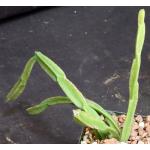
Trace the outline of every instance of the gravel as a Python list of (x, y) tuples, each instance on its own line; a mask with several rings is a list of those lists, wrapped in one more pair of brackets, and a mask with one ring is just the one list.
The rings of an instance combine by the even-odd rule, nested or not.
[[(94, 130), (88, 127), (87, 126), (84, 130), (84, 134), (82, 139), (81, 144), (150, 144), (150, 115), (145, 117), (140, 116), (142, 115), (137, 115), (134, 119), (134, 121), (132, 129), (131, 134), (127, 142), (121, 142), (114, 138), (101, 140), (97, 138), (94, 132)], [(121, 129), (122, 129), (126, 116), (124, 115), (121, 115), (117, 116), (113, 116), (113, 117), (118, 123)]]

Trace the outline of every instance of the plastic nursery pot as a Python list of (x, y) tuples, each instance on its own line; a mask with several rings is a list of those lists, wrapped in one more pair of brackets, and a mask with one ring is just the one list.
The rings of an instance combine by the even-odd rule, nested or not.
[[(131, 135), (129, 139), (126, 143), (128, 144), (150, 144), (150, 117), (141, 115), (140, 114), (136, 114), (135, 117), (135, 122), (136, 122), (134, 126), (135, 132), (132, 131)], [(104, 139), (102, 143), (101, 143), (102, 139), (101, 141), (99, 140), (100, 143), (97, 142), (93, 140), (95, 142), (87, 143), (86, 142), (84, 139), (85, 133), (85, 129), (88, 127), (84, 127), (84, 129), (83, 127), (80, 135), (78, 144), (115, 144), (124, 143), (126, 142), (120, 142), (116, 140), (117, 141), (109, 141), (105, 139)], [(126, 115), (126, 113), (114, 111), (107, 111), (111, 114), (116, 116), (125, 115)], [(148, 121), (149, 126), (147, 130), (146, 124), (146, 120), (148, 120), (149, 122)], [(141, 120), (142, 119), (144, 120)], [(106, 140), (106, 143), (105, 142)]]

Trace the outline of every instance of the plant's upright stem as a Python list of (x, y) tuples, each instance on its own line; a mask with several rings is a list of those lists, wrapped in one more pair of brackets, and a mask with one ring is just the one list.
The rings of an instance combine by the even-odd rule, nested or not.
[(138, 18), (138, 27), (136, 40), (135, 51), (135, 57), (134, 57), (131, 69), (129, 84), (129, 102), (127, 114), (126, 118), (122, 132), (121, 139), (121, 141), (127, 141), (130, 135), (133, 123), (134, 115), (135, 113), (138, 100), (139, 85), (138, 80), (139, 74), (141, 63), (141, 53), (144, 42), (145, 36), (145, 25), (144, 21), (145, 17), (145, 13), (144, 9), (142, 9), (139, 11)]

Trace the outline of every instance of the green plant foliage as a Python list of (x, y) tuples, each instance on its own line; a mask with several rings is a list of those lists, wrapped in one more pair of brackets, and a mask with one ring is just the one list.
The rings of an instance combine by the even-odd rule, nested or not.
[(35, 64), (36, 60), (34, 56), (31, 58), (30, 58), (25, 67), (20, 77), (16, 83), (7, 95), (6, 98), (7, 101), (14, 101), (21, 95), (24, 90), (28, 80), (34, 64)]
[[(44, 100), (42, 102), (27, 109), (27, 112), (31, 115), (36, 115), (46, 110), (50, 106), (60, 104), (73, 104), (77, 109), (73, 110), (73, 116), (75, 121), (82, 125), (90, 127), (94, 129), (97, 133), (101, 139), (108, 137), (110, 138), (113, 137), (119, 140), (124, 141), (128, 140), (131, 131), (133, 119), (135, 112), (138, 100), (138, 94), (139, 88), (138, 79), (141, 61), (141, 53), (144, 41), (145, 35), (145, 25), (144, 21), (145, 13), (143, 9), (139, 11), (138, 20), (138, 28), (136, 41), (135, 52), (135, 56), (132, 64), (130, 77), (129, 84), (129, 103), (127, 115), (124, 126), (122, 132), (117, 123), (113, 118), (109, 112), (104, 109), (98, 104), (93, 101), (86, 98), (84, 96), (70, 80), (66, 76), (63, 70), (52, 60), (39, 51), (36, 51), (34, 56), (28, 60), (22, 73), (19, 79), (10, 91), (6, 97), (7, 101), (13, 101), (17, 99), (21, 94), (25, 88), (30, 75), (34, 64), (37, 62), (53, 81), (55, 81), (64, 92), (66, 96), (61, 96), (51, 97)], [(104, 119), (101, 118), (100, 115), (104, 117)]]
[(38, 63), (39, 61), (42, 68), (53, 80), (55, 75), (55, 80), (53, 81), (56, 81), (64, 92), (73, 103), (74, 104), (79, 108), (91, 113), (95, 115), (94, 116), (98, 118), (99, 116), (96, 112), (96, 111), (92, 109), (88, 106), (86, 101), (83, 95), (82, 94), (70, 80), (68, 80), (65, 74), (57, 64), (56, 64), (50, 59), (46, 56), (40, 52), (35, 52), (35, 53)]
[[(106, 127), (107, 125), (107, 124), (104, 120), (103, 122), (99, 116), (99, 113), (105, 114), (105, 117), (109, 119), (106, 120), (109, 120), (110, 127), (109, 129), (111, 129), (112, 125), (115, 125), (116, 125), (114, 129), (112, 131), (110, 130), (110, 132), (101, 132), (106, 129), (97, 130), (100, 136), (101, 137), (106, 137), (106, 133), (109, 134), (115, 134), (112, 132), (116, 132), (116, 135), (118, 135), (118, 129), (116, 124), (114, 124), (113, 118), (112, 118), (110, 114), (108, 118), (108, 114), (102, 107), (94, 105), (94, 103), (92, 103), (90, 104), (94, 106), (92, 107), (90, 106), (85, 98), (82, 94), (72, 82), (68, 79), (67, 78), (65, 74), (59, 66), (46, 56), (40, 52), (35, 52), (34, 60), (35, 60), (39, 63), (41, 67), (54, 81), (58, 83), (58, 84), (64, 92), (66, 94), (67, 98), (61, 97), (53, 97), (45, 100), (38, 105), (37, 105), (34, 107), (28, 109), (28, 112), (31, 114), (35, 114), (44, 111), (48, 106), (60, 103), (70, 103), (69, 100), (78, 108), (82, 110), (87, 113), (91, 114), (94, 118), (92, 119), (97, 119), (103, 124), (102, 128), (105, 124)], [(20, 95), (20, 91), (18, 94), (18, 90), (11, 90), (9, 94), (8, 95), (17, 95), (19, 96)], [(25, 83), (29, 77), (29, 73), (28, 76), (20, 76)], [(26, 66), (31, 63), (31, 59), (27, 62)], [(31, 72), (31, 68), (27, 70), (25, 66), (25, 69), (23, 70), (29, 71)], [(9, 97), (9, 100), (11, 100), (11, 97)], [(25, 71), (22, 72), (23, 75)]]
[[(36, 115), (42, 112), (48, 108), (48, 106), (50, 106), (58, 104), (68, 104), (72, 103), (69, 99), (69, 98), (61, 96), (57, 96), (57, 97), (46, 98), (48, 99), (44, 100), (39, 104), (29, 108), (27, 110), (30, 115)], [(115, 137), (119, 139), (119, 133), (114, 131), (114, 129), (110, 127), (104, 122), (100, 119), (101, 118), (96, 119), (94, 116), (92, 120), (97, 122), (98, 119), (99, 124), (100, 124), (99, 128), (96, 128), (96, 124), (95, 127), (93, 124), (95, 124), (94, 122), (92, 123), (89, 118), (87, 121), (86, 117), (87, 119), (90, 113), (83, 112), (85, 113), (82, 114), (88, 114), (84, 116), (88, 116), (83, 118), (85, 119), (81, 119), (82, 115), (78, 116), (79, 117), (75, 116), (74, 115), (75, 120), (79, 123), (83, 125), (89, 126), (88, 122), (89, 123), (90, 123), (93, 129), (95, 129), (99, 130), (100, 133), (104, 132), (104, 134), (108, 132), (109, 133), (113, 135), (113, 133)], [(93, 108), (97, 110), (101, 115), (104, 114), (105, 114), (104, 116), (109, 116), (108, 118), (110, 118), (111, 121), (114, 122), (109, 114), (106, 114), (105, 112), (99, 105), (94, 102), (90, 101), (92, 100), (87, 100), (88, 104)], [(106, 126), (107, 128), (106, 132), (103, 128), (103, 126)], [(73, 112), (76, 112), (76, 110), (73, 110)]]
[(121, 137), (121, 141), (127, 141), (130, 135), (133, 122), (134, 116), (135, 113), (138, 100), (139, 86), (138, 80), (140, 68), (141, 62), (141, 52), (143, 47), (145, 36), (145, 24), (144, 20), (145, 16), (145, 12), (142, 8), (139, 12), (138, 19), (138, 26), (136, 42), (135, 49), (135, 57), (134, 57), (130, 73), (129, 86), (129, 104), (126, 118), (123, 129)]
[(50, 106), (58, 104), (71, 104), (72, 103), (67, 97), (61, 96), (57, 96), (55, 97), (51, 97), (44, 100), (39, 104), (35, 105), (34, 106), (27, 109), (27, 112), (31, 115), (36, 115), (42, 113), (44, 111)]
[[(34, 106), (27, 109), (27, 112), (32, 115), (36, 115), (44, 111), (48, 108), (48, 106), (59, 104), (72, 104), (72, 103), (68, 97), (61, 96), (58, 96), (54, 97), (48, 98), (44, 100), (40, 103), (36, 105), (34, 105)], [(118, 125), (114, 120), (110, 114), (101, 107), (101, 106), (94, 102), (88, 99), (86, 99), (87, 102), (89, 106), (95, 110), (97, 112), (98, 112), (99, 115), (103, 115), (106, 119), (107, 124), (111, 127), (112, 127), (117, 131), (118, 135), (121, 133)]]
[(73, 110), (74, 116), (74, 117), (78, 122), (79, 120), (79, 123), (92, 128), (95, 129), (96, 129), (101, 133), (103, 133), (103, 135), (110, 135), (118, 139), (119, 139), (119, 136), (114, 129), (105, 124), (106, 123), (99, 118), (96, 118), (91, 114), (87, 112), (83, 111), (82, 111), (79, 109), (75, 110)]

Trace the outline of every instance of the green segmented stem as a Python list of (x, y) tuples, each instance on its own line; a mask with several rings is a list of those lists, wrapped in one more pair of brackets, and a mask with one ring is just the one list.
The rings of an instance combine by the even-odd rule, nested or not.
[(134, 57), (131, 69), (129, 83), (129, 104), (126, 118), (122, 132), (121, 139), (121, 141), (127, 141), (130, 135), (133, 123), (133, 120), (136, 109), (137, 104), (138, 100), (139, 85), (138, 80), (140, 68), (141, 62), (141, 53), (144, 42), (145, 36), (145, 22), (144, 24), (145, 13), (144, 9), (142, 9), (139, 11), (138, 18), (138, 27), (136, 40), (135, 51), (135, 57)]
[[(89, 112), (91, 114), (96, 118), (101, 120), (98, 113), (91, 107), (88, 104), (86, 100), (82, 94), (70, 80), (68, 80), (65, 74), (61, 68), (59, 66), (46, 56), (40, 52), (35, 52), (35, 56), (27, 62), (26, 66), (21, 76), (21, 80), (19, 80), (19, 83), (17, 82), (14, 87), (9, 93), (8, 96), (9, 96), (9, 100), (14, 100), (22, 93), (25, 87), (26, 83), (28, 79), (34, 63), (35, 63), (36, 60), (40, 65), (43, 70), (56, 82), (58, 83), (58, 84), (67, 96), (75, 106), (85, 111), (85, 112)], [(99, 132), (100, 136), (104, 136), (102, 132)], [(45, 108), (43, 107), (42, 109), (46, 109), (46, 106)], [(18, 90), (14, 90), (14, 89), (16, 89)], [(12, 96), (9, 95), (14, 95)], [(14, 98), (15, 95), (15, 99)]]
[(109, 113), (98, 104), (93, 101), (92, 101), (88, 99), (87, 98), (88, 105), (98, 112), (100, 114), (104, 116), (105, 117), (105, 121), (112, 127), (116, 130), (116, 133), (117, 131), (120, 136), (121, 132), (120, 129), (118, 125), (118, 124)]
[(40, 103), (31, 107), (27, 109), (26, 109), (29, 114), (32, 115), (36, 115), (41, 113), (46, 110), (49, 106), (61, 104), (71, 104), (72, 102), (67, 97), (61, 96), (57, 96), (55, 97), (51, 97), (44, 100)]
[[(10, 91), (6, 97), (7, 101), (13, 101), (17, 99), (21, 94), (24, 90), (30, 75), (35, 62), (38, 62), (41, 67), (51, 78), (53, 80), (58, 83), (60, 87), (66, 95), (67, 97), (60, 96), (54, 97), (49, 98), (43, 101), (39, 104), (34, 106), (27, 109), (28, 113), (33, 115), (38, 114), (42, 112), (48, 108), (48, 106), (59, 104), (67, 104), (71, 103), (75, 105), (79, 109), (74, 111), (74, 118), (80, 123), (90, 127), (97, 130), (101, 138), (110, 137), (114, 137), (122, 141), (127, 141), (130, 135), (131, 130), (134, 116), (136, 109), (138, 98), (138, 93), (139, 89), (138, 78), (140, 69), (141, 61), (141, 53), (144, 41), (145, 35), (145, 24), (144, 22), (145, 12), (143, 9), (139, 11), (138, 20), (138, 28), (136, 40), (135, 51), (135, 56), (132, 64), (130, 77), (129, 84), (129, 103), (127, 115), (122, 132), (120, 130), (117, 123), (110, 114), (101, 107), (101, 106), (94, 102), (85, 98), (83, 95), (76, 87), (66, 76), (62, 69), (54, 62), (46, 56), (40, 52), (36, 51), (34, 56), (27, 62), (23, 71), (19, 79)], [(102, 120), (99, 115), (103, 115), (106, 120)]]
[[(32, 115), (36, 115), (42, 112), (48, 108), (48, 106), (59, 104), (70, 104), (72, 103), (68, 97), (61, 96), (58, 96), (54, 97), (48, 98), (44, 100), (40, 103), (27, 109), (27, 112)], [(104, 110), (101, 106), (94, 102), (88, 99), (86, 99), (87, 102), (90, 107), (92, 108), (101, 115), (103, 115), (106, 119), (107, 124), (113, 128), (114, 128), (114, 129), (117, 133), (119, 137), (120, 134), (120, 130), (118, 124), (116, 122), (108, 112)]]
[(38, 51), (36, 51), (35, 54), (37, 62), (38, 62), (43, 70), (55, 81), (57, 81), (58, 76), (59, 77), (61, 77), (65, 78), (66, 76), (62, 69), (50, 59), (46, 56), (40, 52)]
[(23, 92), (25, 88), (30, 75), (33, 67), (36, 61), (35, 57), (33, 55), (33, 57), (29, 59), (29, 60), (25, 66), (25, 67), (20, 77), (16, 83), (12, 88), (8, 94), (7, 93), (6, 99), (7, 103), (9, 101), (15, 101)]
[(105, 135), (101, 138), (107, 137), (105, 136), (110, 135), (107, 133), (109, 133), (114, 137), (118, 139), (119, 137), (115, 130), (107, 125), (106, 126), (105, 122), (100, 119), (96, 118), (91, 114), (87, 112), (83, 111), (82, 111), (79, 109), (75, 110), (73, 110), (74, 114), (74, 118), (78, 121), (79, 121), (79, 123), (92, 128), (95, 129), (97, 129), (100, 133), (104, 133), (101, 135)]
[(96, 113), (97, 112), (88, 106), (86, 101), (83, 95), (82, 94), (70, 80), (68, 80), (65, 74), (61, 68), (59, 66), (46, 56), (40, 52), (35, 52), (35, 53), (37, 60), (46, 73), (56, 81), (64, 92), (77, 107), (86, 111), (94, 114), (94, 116), (98, 118), (100, 116)]

